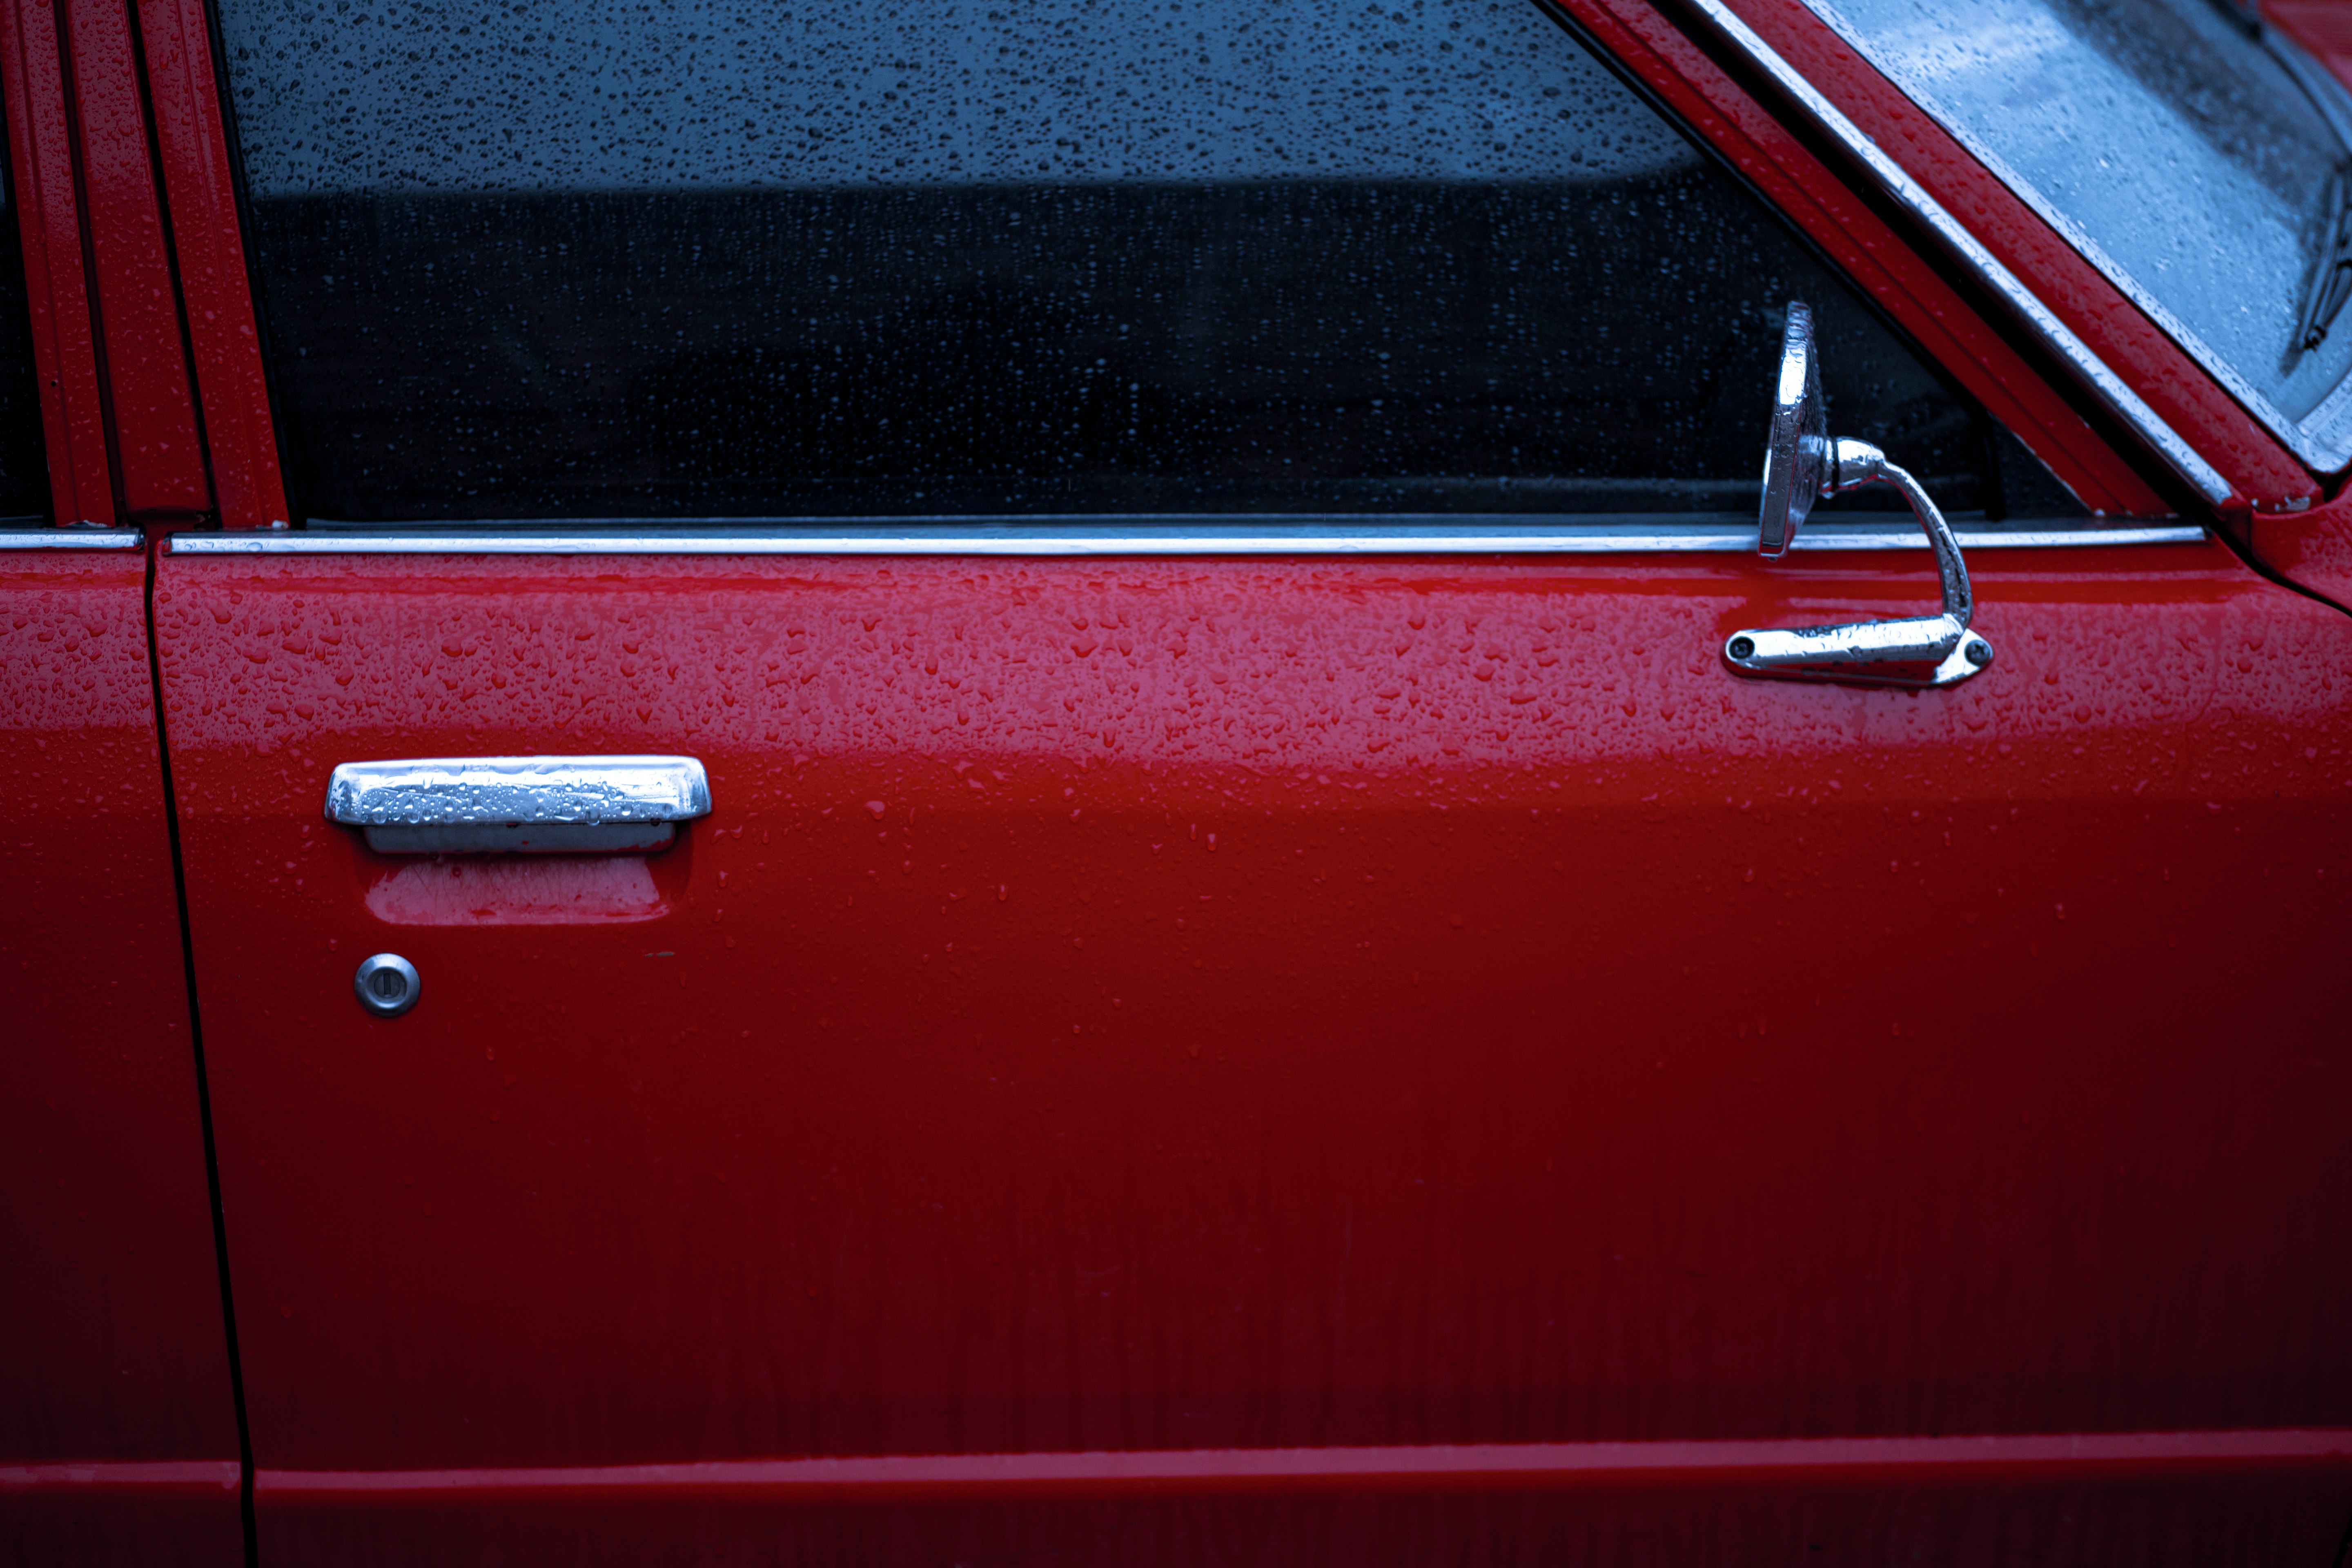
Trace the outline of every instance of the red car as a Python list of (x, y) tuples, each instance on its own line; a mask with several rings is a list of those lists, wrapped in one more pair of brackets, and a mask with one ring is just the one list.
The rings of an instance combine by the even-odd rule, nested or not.
[(0, 239), (0, 773), (15, 803), (0, 861), (0, 1560), (24, 1563), (2342, 1563), (2352, 1514), (2352, 118), (2347, 12), (2309, 0), (2256, 14), (2205, 0), (1192, 0), (857, 6), (5, 0), (0, 30), (12, 237)]

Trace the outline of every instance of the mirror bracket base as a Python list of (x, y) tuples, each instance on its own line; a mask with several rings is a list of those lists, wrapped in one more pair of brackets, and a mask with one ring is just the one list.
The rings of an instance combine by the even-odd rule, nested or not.
[[(1752, 678), (1915, 689), (1934, 689), (1956, 685), (1988, 668), (1993, 658), (1991, 647), (1982, 637), (1939, 616), (1915, 622), (1886, 622), (1790, 630), (1748, 630), (1734, 635), (1725, 645), (1724, 660), (1735, 673)], [(1826, 634), (1896, 631), (1914, 627), (1937, 633), (1933, 640), (1906, 647), (1840, 647)]]

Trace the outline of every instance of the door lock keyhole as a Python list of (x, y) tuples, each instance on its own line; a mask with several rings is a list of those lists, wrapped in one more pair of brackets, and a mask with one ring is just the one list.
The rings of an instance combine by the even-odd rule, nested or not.
[(386, 1018), (396, 1017), (415, 1005), (421, 987), (416, 969), (406, 959), (394, 953), (378, 953), (362, 962), (354, 979), (354, 992), (362, 1007), (374, 1016)]

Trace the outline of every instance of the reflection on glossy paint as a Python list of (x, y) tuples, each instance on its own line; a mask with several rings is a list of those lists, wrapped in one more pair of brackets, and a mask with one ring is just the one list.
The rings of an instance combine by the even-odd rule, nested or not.
[(643, 857), (564, 857), (539, 858), (503, 857), (475, 859), (434, 859), (400, 865), (367, 886), (363, 906), (374, 918), (394, 925), (572, 925), (625, 923), (657, 919), (669, 908)]

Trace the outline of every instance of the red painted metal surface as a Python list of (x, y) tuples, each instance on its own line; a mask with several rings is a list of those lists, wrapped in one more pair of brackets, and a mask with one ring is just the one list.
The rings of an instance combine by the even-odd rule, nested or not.
[(316, 1561), (614, 1564), (672, 1561), (691, 1552), (730, 1563), (1118, 1564), (1398, 1563), (1654, 1565), (1750, 1561), (1837, 1564), (1917, 1563), (1926, 1568), (2004, 1568), (2021, 1562), (2130, 1567), (2175, 1560), (2328, 1565), (2340, 1530), (2313, 1529), (2307, 1488), (2294, 1482), (2158, 1483), (1886, 1488), (1868, 1497), (1842, 1477), (1809, 1486), (1656, 1486), (1612, 1495), (1546, 1493), (1433, 1498), (1368, 1491), (1331, 1497), (1044, 1503), (716, 1512), (674, 1495), (610, 1500), (621, 1506), (547, 1510), (469, 1507), (469, 1500), (381, 1519), (361, 1548), (315, 1517), (274, 1516), (262, 1531), (265, 1552)]
[(1897, 88), (1835, 36), (1801, 0), (1728, 0), (1737, 14), (1961, 222), (2163, 418), (2220, 471), (2256, 510), (2291, 510), (2315, 498), (2319, 488), (2305, 468), (2131, 301)]
[(216, 1462), (83, 1463), (29, 1466), (0, 1464), (0, 1561), (25, 1565), (146, 1564), (233, 1565), (246, 1560), (238, 1510), (239, 1465), (231, 1459)]
[(2248, 543), (2256, 559), (2294, 583), (2332, 599), (2336, 604), (2352, 610), (2352, 495), (2344, 495), (2301, 516), (2253, 519)]
[(2264, 0), (2260, 8), (2266, 18), (2352, 87), (2352, 8), (2339, 0)]
[(2329, 1512), (2352, 1505), (2347, 1433), (2306, 1432), (1389, 1448), (1001, 1455), (635, 1467), (594, 1470), (260, 1475), (269, 1556), (325, 1557), (348, 1542), (354, 1515), (370, 1517), (370, 1547), (385, 1560), (658, 1561), (689, 1540), (714, 1558), (837, 1563), (1060, 1561), (1585, 1562), (1804, 1561), (1949, 1563), (2053, 1560), (2137, 1565), (2166, 1559), (2323, 1563), (2336, 1545)]
[[(1909, 609), (1933, 592), (1924, 553), (1901, 559), (1045, 563), (165, 557), (155, 608), (234, 1257), (266, 1540), (326, 1555), (401, 1538), (411, 1504), (299, 1502), (291, 1471), (482, 1471), (868, 1456), (2206, 1431), (2352, 1425), (2352, 1357), (2331, 1307), (2352, 1289), (2352, 1178), (2335, 1151), (2352, 1073), (2333, 975), (2352, 889), (2352, 621), (2251, 574), (2217, 545), (1999, 555), (1974, 562), (1991, 671), (1929, 696), (1739, 682), (1717, 662), (1734, 626)], [(403, 755), (656, 751), (704, 758), (718, 809), (663, 857), (436, 863), (379, 858), (320, 815), (334, 763)], [(2342, 1531), (2335, 1481), (2216, 1510), (2221, 1552)], [(1794, 1508), (1859, 1561), (1912, 1503), (1864, 1487)], [(350, 995), (357, 961), (388, 949), (418, 964), (425, 997), (400, 1020), (369, 1019)], [(653, 1524), (757, 1534), (789, 1557), (764, 1503), (717, 1499)], [(1024, 1540), (1098, 1556), (1103, 1516), (1045, 1510)], [(2081, 1489), (1982, 1506), (2053, 1542)], [(1575, 1510), (1475, 1516), (1538, 1544), (1573, 1541)], [(2095, 1518), (2163, 1484), (2134, 1470), (2096, 1493)], [(460, 1556), (518, 1538), (486, 1511)], [(1286, 1542), (1306, 1516), (1250, 1514)]]
[(2102, 440), (2059, 391), (2042, 381), (2002, 335), (1967, 307), (1936, 267), (1911, 252), (1864, 203), (1845, 189), (1793, 136), (1655, 9), (1636, 0), (1559, 0), (1570, 13), (1719, 150), (1993, 414), (2019, 436), (2093, 511), (2123, 515), (2160, 515), (2170, 510), (2155, 489)]
[(493, 1506), (590, 1507), (607, 1494), (738, 1497), (806, 1505), (917, 1503), (1170, 1497), (1305, 1496), (1369, 1490), (1404, 1494), (1528, 1490), (1622, 1490), (1651, 1486), (1788, 1485), (1829, 1479), (1864, 1482), (2080, 1481), (2121, 1477), (2186, 1481), (2231, 1475), (2352, 1477), (2352, 1430), (1985, 1436), (1454, 1446), (948, 1455), (478, 1471), (261, 1472), (259, 1489), (292, 1510), (394, 1495), (415, 1500), (465, 1498)]
[(110, 525), (116, 521), (82, 253), (68, 117), (54, 9), (37, 0), (0, 5), (0, 103), (6, 112), (13, 191), (24, 259), (36, 365), (39, 382), (55, 520)]
[(227, 528), (264, 527), (289, 517), (275, 442), (203, 0), (145, 0), (138, 13), (160, 160), (172, 211), (173, 239), (220, 521)]
[(6, 1287), (0, 1298), (0, 1558), (12, 1562), (241, 1562), (237, 1456), (145, 635), (145, 557), (136, 552), (0, 552), (0, 776), (7, 782), (10, 820), (0, 847), (0, 1002), (8, 1044), (0, 1053), (0, 1188), (6, 1192)]
[(58, 11), (66, 23), (68, 97), (75, 111), (92, 275), (96, 280), (102, 364), (113, 422), (121, 497), (132, 519), (185, 517), (210, 510), (212, 501), (191, 392), (170, 252), (160, 206), (130, 17), (125, 0), (62, 0)]
[(216, 1462), (81, 1463), (29, 1466), (0, 1464), (0, 1560), (15, 1564), (236, 1564), (244, 1562), (243, 1535), (238, 1516), (239, 1465), (231, 1459)]

